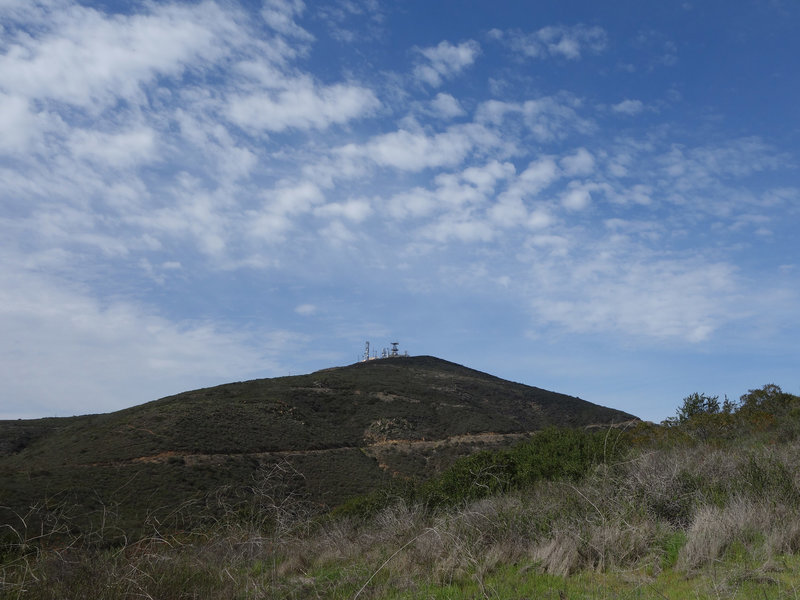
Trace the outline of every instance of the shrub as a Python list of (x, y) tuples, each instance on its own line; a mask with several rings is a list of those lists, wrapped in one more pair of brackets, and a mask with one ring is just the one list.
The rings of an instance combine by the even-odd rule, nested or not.
[(549, 428), (539, 432), (530, 439), (504, 451), (478, 453), (460, 460), (438, 477), (422, 485), (419, 489), (419, 500), (430, 506), (453, 506), (474, 500), (529, 487), (540, 481), (570, 480), (575, 482), (586, 475), (593, 466), (618, 460), (628, 449), (629, 445), (626, 438), (614, 430), (589, 432), (577, 429)]
[(773, 454), (765, 452), (750, 452), (739, 468), (739, 476), (736, 480), (742, 492), (760, 499), (768, 499), (772, 502), (795, 503), (799, 500), (793, 474), (785, 463), (776, 458)]

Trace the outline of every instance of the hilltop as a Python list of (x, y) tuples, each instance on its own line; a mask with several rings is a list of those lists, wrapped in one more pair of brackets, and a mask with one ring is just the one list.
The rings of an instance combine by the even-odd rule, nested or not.
[(221, 488), (232, 489), (251, 484), (266, 467), (288, 461), (295, 475), (291, 489), (324, 506), (335, 506), (350, 497), (369, 492), (395, 479), (427, 478), (453, 463), (457, 458), (480, 449), (506, 447), (550, 425), (574, 427), (619, 423), (636, 417), (566, 395), (508, 381), (434, 357), (422, 356), (375, 360), (322, 370), (306, 375), (253, 380), (190, 391), (112, 413), (67, 418), (0, 422), (0, 473), (7, 483), (0, 492), (0, 504), (20, 512), (36, 500), (68, 503), (87, 514), (114, 509), (124, 516), (125, 526)]

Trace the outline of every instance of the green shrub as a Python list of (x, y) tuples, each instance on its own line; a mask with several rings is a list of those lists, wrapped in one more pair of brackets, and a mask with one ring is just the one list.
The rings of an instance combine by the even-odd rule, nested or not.
[(552, 427), (541, 431), (530, 439), (508, 450), (495, 452), (481, 452), (460, 460), (441, 475), (421, 486), (419, 500), (430, 506), (451, 506), (528, 487), (539, 481), (578, 480), (588, 473), (591, 468), (600, 463), (610, 463), (620, 458), (629, 446), (627, 439), (614, 430), (590, 432), (584, 430)]
[(759, 453), (750, 453), (747, 458), (739, 467), (740, 476), (737, 480), (742, 492), (747, 493), (757, 498), (769, 498), (772, 502), (779, 501), (783, 503), (795, 504), (799, 501), (792, 471), (782, 462), (770, 454), (763, 452)]
[(400, 500), (408, 500), (415, 496), (415, 484), (411, 481), (398, 481), (385, 488), (364, 495), (353, 497), (336, 507), (327, 514), (326, 519), (335, 521), (344, 518), (351, 518), (363, 519), (373, 516), (382, 510), (396, 503)]
[(684, 527), (691, 522), (698, 499), (699, 493), (702, 483), (702, 478), (684, 469), (679, 472), (668, 484), (663, 494), (650, 496), (646, 499), (648, 510), (653, 517), (659, 521), (663, 521), (673, 526)]

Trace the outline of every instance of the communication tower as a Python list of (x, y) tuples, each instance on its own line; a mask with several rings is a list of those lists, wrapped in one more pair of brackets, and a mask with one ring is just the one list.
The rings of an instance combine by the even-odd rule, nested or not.
[(408, 351), (405, 351), (401, 354), (399, 350), (399, 342), (391, 342), (391, 349), (384, 347), (379, 356), (377, 350), (372, 350), (373, 355), (370, 355), (371, 347), (370, 342), (366, 340), (362, 361), (364, 362), (380, 358), (383, 359), (402, 356), (409, 357)]

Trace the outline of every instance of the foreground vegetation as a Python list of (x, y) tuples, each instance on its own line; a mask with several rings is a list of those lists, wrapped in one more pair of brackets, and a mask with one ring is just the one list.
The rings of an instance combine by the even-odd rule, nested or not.
[[(289, 463), (276, 464), (252, 481), (236, 503), (227, 492), (176, 509), (168, 519), (148, 520), (149, 535), (121, 541), (111, 509), (102, 527), (90, 532), (74, 533), (64, 507), (39, 505), (4, 530), (0, 552), (0, 596), (10, 598), (351, 598), (796, 598), (800, 593), (800, 399), (771, 385), (744, 395), (738, 404), (697, 393), (686, 398), (673, 418), (660, 425), (642, 424), (599, 431), (548, 429), (510, 450), (480, 453), (462, 460), (434, 480), (401, 485), (351, 502), (325, 515), (294, 491), (293, 479), (301, 476)], [(189, 513), (194, 523), (200, 513), (207, 515), (202, 527), (183, 529)], [(41, 523), (35, 530), (25, 523)]]

